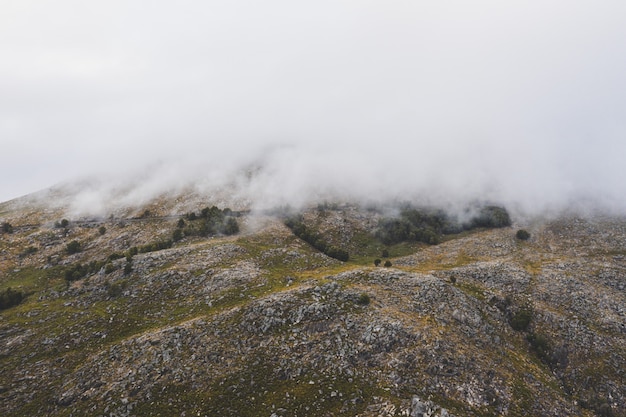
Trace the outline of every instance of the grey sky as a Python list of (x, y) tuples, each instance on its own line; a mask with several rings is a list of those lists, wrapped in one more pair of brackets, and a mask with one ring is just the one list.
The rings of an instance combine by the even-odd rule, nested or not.
[(626, 3), (622, 1), (545, 0), (541, 1), (273, 1), (109, 1), (105, 2), (0, 0), (0, 201), (93, 173), (124, 178), (125, 173), (158, 161), (168, 168), (150, 181), (170, 185), (203, 178), (205, 182), (262, 159), (267, 165), (245, 191), (274, 201), (284, 197), (303, 199), (316, 190), (330, 188), (343, 194), (391, 196), (405, 194), (438, 200), (485, 197), (529, 209), (561, 208), (575, 201), (591, 201), (626, 213)]

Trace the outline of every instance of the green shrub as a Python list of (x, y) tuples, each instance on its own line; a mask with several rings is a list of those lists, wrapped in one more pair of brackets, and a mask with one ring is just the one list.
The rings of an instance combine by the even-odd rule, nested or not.
[(173, 240), (167, 240), (165, 241), (159, 241), (140, 246), (137, 249), (139, 253), (144, 253), (153, 252), (161, 250), (170, 248), (173, 244)]
[(527, 340), (530, 344), (531, 348), (536, 355), (545, 363), (551, 366), (553, 365), (552, 348), (551, 344), (547, 336), (541, 334), (529, 333), (527, 336)]
[(20, 304), (25, 298), (25, 294), (20, 291), (16, 291), (9, 287), (3, 291), (0, 295), (0, 310), (8, 309), (9, 308)]
[(78, 241), (74, 240), (75, 241), (72, 241), (66, 245), (66, 253), (70, 255), (80, 252), (82, 250), (81, 245)]
[(528, 240), (530, 237), (530, 233), (527, 231), (523, 229), (519, 229), (516, 234), (516, 238), (520, 240)]
[(0, 229), (3, 233), (7, 233), (9, 234), (13, 233), (14, 230), (12, 225), (11, 224), (7, 222), (3, 222)]
[(369, 305), (370, 301), (371, 301), (369, 295), (365, 293), (361, 293), (359, 296), (359, 298), (357, 300), (357, 304), (362, 305)]
[(116, 252), (111, 254), (107, 257), (108, 262), (109, 261), (111, 261), (119, 259), (124, 258), (124, 255)]
[(132, 261), (127, 261), (124, 268), (124, 275), (129, 275), (132, 271), (133, 270), (132, 265)]
[(533, 313), (531, 309), (527, 308), (523, 308), (518, 311), (514, 314), (512, 316), (509, 321), (512, 328), (517, 331), (526, 331), (528, 328), (532, 319)]
[(100, 226), (102, 227), (99, 227), (98, 231), (100, 235), (104, 235), (106, 232), (106, 227), (104, 226)]
[(386, 260), (384, 264), (384, 267), (391, 267), (392, 265), (391, 261), (390, 260)]
[(37, 248), (33, 246), (28, 246), (24, 251), (20, 253), (19, 257), (22, 258), (28, 256), (37, 252), (38, 250)]
[(108, 283), (106, 284), (107, 294), (109, 298), (114, 298), (119, 296), (123, 294), (124, 290), (128, 285), (129, 284), (125, 281), (120, 281), (112, 284)]
[(178, 229), (175, 229), (172, 236), (172, 240), (175, 242), (176, 242), (180, 241), (183, 237), (183, 233), (181, 229), (180, 228), (176, 228)]
[(381, 259), (378, 259), (378, 258), (374, 260), (374, 264), (377, 268), (381, 263)]
[(389, 253), (388, 249), (384, 249), (381, 254), (382, 258), (387, 258), (389, 257)]

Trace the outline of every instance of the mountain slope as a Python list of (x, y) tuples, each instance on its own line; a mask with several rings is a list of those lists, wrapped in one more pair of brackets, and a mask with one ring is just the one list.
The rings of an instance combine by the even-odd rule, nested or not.
[[(0, 220), (12, 226), (12, 232), (0, 235), (0, 291), (10, 287), (27, 297), (20, 303), (0, 311), (0, 410), (3, 415), (209, 415), (290, 416), (356, 415), (367, 416), (421, 415), (444, 416), (546, 415), (597, 416), (626, 415), (626, 324), (626, 220), (611, 218), (582, 219), (570, 218), (524, 225), (532, 233), (529, 241), (515, 239), (516, 228), (480, 229), (446, 237), (441, 244), (403, 243), (386, 247), (370, 234), (383, 216), (380, 212), (343, 205), (306, 210), (301, 218), (328, 242), (351, 251), (348, 263), (332, 259), (294, 235), (279, 215), (238, 213), (239, 233), (231, 236), (186, 236), (159, 249), (152, 245), (169, 240), (179, 224), (197, 221), (171, 210), (177, 204), (157, 201), (113, 217), (62, 220), (65, 212), (29, 202), (0, 204)], [(373, 266), (384, 248), (389, 250), (391, 267)], [(67, 250), (72, 241), (78, 242), (78, 251)], [(68, 279), (68, 270), (80, 272)]]

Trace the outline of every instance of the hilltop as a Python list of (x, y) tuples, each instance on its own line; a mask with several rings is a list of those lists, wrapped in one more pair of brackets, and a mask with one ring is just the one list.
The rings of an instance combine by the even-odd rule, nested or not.
[[(158, 199), (99, 216), (72, 216), (64, 206), (42, 198), (27, 198), (0, 204), (0, 289), (8, 303), (0, 312), (0, 411), (1, 415), (224, 416), (618, 416), (626, 416), (626, 219), (613, 217), (580, 218), (571, 216), (521, 223), (502, 221), (503, 209), (484, 207), (458, 221), (438, 210), (324, 203), (299, 210), (249, 211), (245, 206), (197, 196)], [(515, 235), (521, 228), (530, 234), (523, 240)]]

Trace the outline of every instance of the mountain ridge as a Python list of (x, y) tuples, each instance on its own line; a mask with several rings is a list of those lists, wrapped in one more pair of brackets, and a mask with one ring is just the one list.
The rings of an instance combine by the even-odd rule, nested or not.
[[(170, 208), (181, 202), (176, 199), (129, 207), (126, 218), (104, 216), (86, 224), (70, 218), (64, 228), (61, 224), (65, 211), (23, 201), (0, 204), (0, 220), (13, 224), (13, 232), (0, 235), (0, 291), (10, 287), (27, 295), (21, 303), (0, 311), (0, 358), (4, 370), (0, 384), (3, 414), (186, 415), (314, 416), (325, 415), (393, 416), (398, 415), (459, 416), (523, 415), (624, 416), (625, 325), (626, 219), (616, 217), (562, 218), (491, 229), (476, 229), (449, 236), (435, 246), (417, 241), (386, 245), (375, 239), (374, 230), (388, 214), (351, 204), (311, 206), (300, 211), (304, 222), (330, 243), (349, 249), (351, 259), (345, 263), (329, 257), (298, 237), (285, 224), (283, 214), (245, 212), (237, 219), (241, 231), (233, 235), (184, 235), (167, 248), (130, 255), (131, 249), (170, 239), (180, 220), (190, 223), (187, 211), (173, 215)], [(97, 268), (76, 279), (67, 280), (64, 271), (81, 263), (86, 268), (92, 261)], [(521, 226), (530, 231), (530, 239), (523, 242), (514, 236)], [(82, 250), (69, 254), (67, 244), (77, 240)], [(390, 261), (391, 266), (373, 266), (377, 257)], [(198, 200), (182, 204), (186, 210)]]

